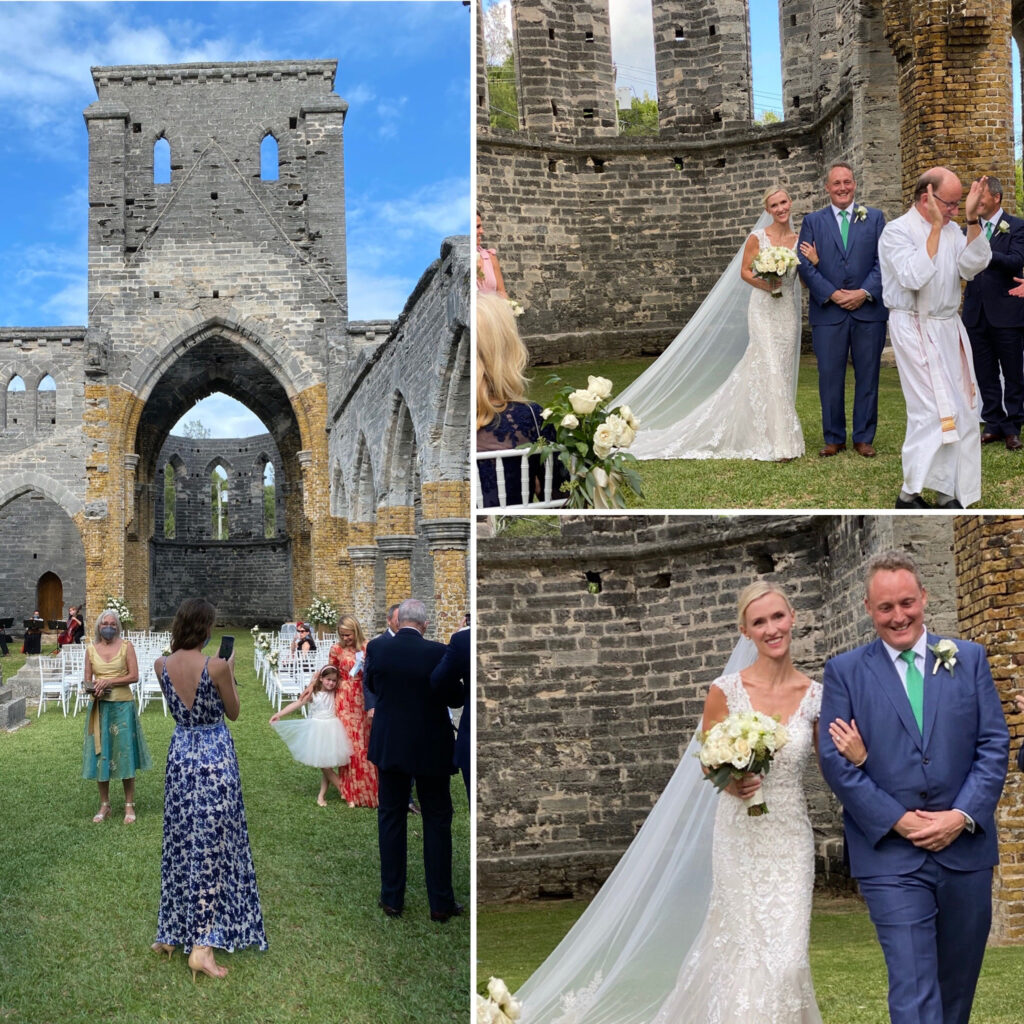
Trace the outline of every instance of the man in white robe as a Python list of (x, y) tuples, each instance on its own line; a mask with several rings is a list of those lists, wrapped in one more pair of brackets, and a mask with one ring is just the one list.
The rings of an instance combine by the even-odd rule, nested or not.
[(890, 311), (889, 329), (907, 409), (907, 428), (902, 450), (903, 484), (896, 508), (930, 508), (920, 493), (926, 486), (937, 493), (937, 508), (963, 508), (981, 499), (980, 400), (968, 334), (958, 315), (962, 280), (971, 280), (989, 264), (992, 252), (978, 221), (977, 204), (987, 179), (972, 182), (965, 204), (967, 235), (952, 220), (964, 195), (959, 178), (947, 168), (936, 167), (923, 174), (916, 187), (914, 205), (906, 214), (886, 224), (879, 240), (879, 255), (884, 303)]

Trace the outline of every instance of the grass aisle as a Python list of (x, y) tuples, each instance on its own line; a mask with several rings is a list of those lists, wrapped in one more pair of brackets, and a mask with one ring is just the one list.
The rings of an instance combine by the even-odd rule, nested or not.
[[(332, 790), (327, 809), (315, 805), (319, 771), (296, 763), (268, 725), (271, 707), (253, 672), (249, 629), (236, 629), (236, 644), (241, 716), (230, 727), (236, 747), (269, 950), (217, 955), (230, 971), (223, 983), (201, 976), (195, 988), (179, 948), (170, 964), (151, 952), (159, 900), (164, 765), (174, 721), (151, 701), (141, 720), (155, 768), (137, 776), (137, 824), (123, 826), (123, 790), (112, 781), (113, 816), (100, 826), (90, 821), (98, 806), (97, 786), (80, 778), (84, 717), (65, 718), (52, 702), (39, 720), (29, 709), (30, 726), (0, 737), (0, 1019), (7, 1024), (132, 1023), (202, 1021), (206, 1024), (252, 1024), (314, 1021), (377, 1024), (418, 1021), (465, 1022), (469, 1013), (469, 914), (440, 925), (430, 921), (423, 879), (420, 818), (409, 820), (409, 888), (403, 918), (387, 919), (378, 908), (379, 866), (375, 810), (347, 808)], [(461, 775), (452, 779), (455, 896), (469, 907), (469, 821)], [(207, 649), (216, 652), (218, 636)]]
[[(886, 973), (883, 958), (867, 913), (858, 899), (818, 897), (812, 917), (810, 957), (818, 1005), (825, 1024), (888, 1024)], [(502, 977), (514, 992), (551, 951), (586, 908), (585, 901), (556, 901), (552, 902), (480, 907), (478, 913), (477, 969), (478, 988), (483, 993), (490, 975)], [(1024, 968), (1024, 947), (988, 949), (971, 1018), (986, 1024), (1020, 1024), (1019, 978)]]
[[(831, 458), (820, 458), (817, 453), (823, 444), (816, 361), (812, 355), (801, 359), (796, 405), (806, 442), (806, 456), (786, 464), (735, 460), (651, 460), (640, 463), (645, 493), (643, 502), (631, 501), (632, 507), (678, 509), (737, 508), (774, 509), (851, 508), (893, 509), (902, 479), (900, 454), (906, 423), (904, 402), (896, 368), (882, 368), (879, 389), (879, 425), (874, 444), (880, 455), (866, 460), (850, 449)], [(654, 361), (652, 357), (531, 368), (530, 399), (545, 406), (564, 383), (584, 387), (589, 374), (608, 377), (619, 393)], [(1024, 506), (1024, 453), (1010, 453), (999, 443), (982, 449), (982, 502), (973, 508), (1014, 509)], [(847, 374), (846, 408), (848, 421), (852, 415), (853, 377), (851, 368)], [(562, 378), (562, 385), (547, 385), (552, 372)], [(926, 498), (933, 501), (934, 495), (926, 491)]]

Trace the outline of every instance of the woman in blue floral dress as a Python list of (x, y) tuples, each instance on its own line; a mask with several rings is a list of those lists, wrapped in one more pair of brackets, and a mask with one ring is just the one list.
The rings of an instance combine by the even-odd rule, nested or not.
[(238, 719), (239, 701), (233, 673), (233, 655), (228, 661), (204, 656), (201, 649), (209, 642), (217, 611), (208, 601), (190, 598), (180, 605), (172, 627), (171, 655), (156, 662), (155, 669), (176, 723), (167, 758), (161, 876), (161, 896), (154, 950), (171, 955), (176, 945), (183, 945), (194, 979), (198, 972), (222, 979), (228, 970), (214, 961), (213, 946), (229, 951), (254, 945), (265, 951), (267, 947), (247, 829), (236, 753), (223, 717)]

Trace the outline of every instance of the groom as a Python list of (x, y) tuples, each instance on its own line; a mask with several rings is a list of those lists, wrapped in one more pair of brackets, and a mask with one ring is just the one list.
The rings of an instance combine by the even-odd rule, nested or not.
[[(990, 926), (992, 870), (998, 859), (994, 814), (1008, 767), (1009, 733), (982, 646), (963, 640), (943, 640), (926, 632), (923, 619), (928, 599), (913, 560), (902, 551), (877, 554), (867, 565), (865, 606), (879, 637), (870, 644), (830, 659), (825, 667), (819, 738), (822, 773), (844, 807), (844, 827), (852, 871), (868, 906), (888, 968), (890, 1017), (893, 1024), (967, 1024)], [(858, 767), (839, 754), (826, 726), (836, 720), (855, 721), (868, 751)]]
[[(865, 457), (875, 457), (873, 442), (877, 424), (878, 386), (881, 355), (884, 345), (888, 312), (883, 302), (877, 243), (885, 222), (882, 212), (854, 203), (856, 185), (851, 167), (839, 161), (830, 167), (824, 183), (831, 205), (806, 215), (801, 226), (798, 250), (801, 256), (798, 271), (809, 293), (809, 320), (819, 373), (819, 392), (825, 445), (818, 454), (829, 458), (846, 448), (845, 382), (847, 362), (852, 353), (855, 383), (852, 438), (855, 451)], [(814, 244), (819, 262), (815, 265), (803, 255), (804, 245)]]

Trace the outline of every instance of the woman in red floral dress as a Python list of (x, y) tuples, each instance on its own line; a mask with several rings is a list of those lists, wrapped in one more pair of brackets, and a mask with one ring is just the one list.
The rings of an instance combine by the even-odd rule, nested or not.
[[(338, 623), (339, 642), (333, 645), (329, 653), (329, 662), (339, 669), (340, 678), (336, 693), (336, 712), (350, 738), (353, 749), (349, 763), (339, 769), (341, 794), (350, 807), (378, 807), (378, 770), (367, 758), (372, 714), (365, 711), (362, 681), (366, 644), (366, 639), (356, 619), (346, 615)], [(351, 676), (354, 668), (359, 669)]]

